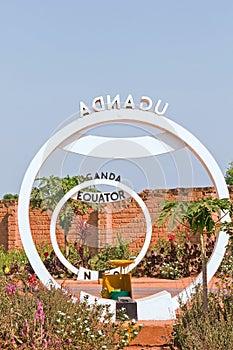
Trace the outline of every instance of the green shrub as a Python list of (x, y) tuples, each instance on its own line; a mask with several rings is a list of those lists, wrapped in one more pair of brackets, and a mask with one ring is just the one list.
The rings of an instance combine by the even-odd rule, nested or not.
[[(171, 279), (177, 279), (181, 277), (186, 277), (197, 274), (201, 271), (201, 250), (199, 244), (191, 242), (189, 235), (182, 232), (175, 234), (168, 235), (168, 239), (160, 239), (157, 244), (156, 247), (149, 249), (145, 256), (137, 266), (134, 271), (134, 275), (138, 277), (144, 276)], [(213, 250), (214, 240), (208, 237), (206, 244), (206, 248), (207, 256), (209, 257)]]
[(220, 273), (222, 273), (232, 278), (233, 278), (233, 256), (229, 254), (229, 252), (228, 251), (225, 255), (223, 260), (219, 269)]
[(19, 195), (17, 194), (5, 194), (3, 197), (4, 200), (9, 200), (18, 199)]
[(171, 263), (163, 263), (163, 264), (160, 268), (160, 274), (161, 278), (168, 279), (178, 279), (182, 276), (182, 272), (180, 269), (180, 265), (178, 261), (175, 261)]
[(88, 262), (89, 268), (93, 269), (94, 270), (106, 270), (110, 268), (110, 266), (108, 263), (109, 260), (118, 259), (129, 259), (130, 257), (129, 243), (124, 242), (120, 236), (118, 234), (117, 238), (117, 242), (116, 246), (109, 246), (106, 248), (102, 250), (97, 254), (91, 258), (90, 258)]
[(72, 297), (59, 290), (52, 289), (49, 291), (42, 286), (35, 277), (19, 279), (19, 274), (0, 279), (0, 321), (1, 325), (0, 330), (0, 349), (34, 349), (38, 350), (51, 349), (51, 350), (76, 349), (82, 350), (121, 349), (129, 343), (129, 339), (133, 339), (137, 335), (138, 327), (131, 321), (127, 321), (127, 333), (125, 330), (125, 324), (122, 320), (115, 323), (111, 322), (112, 315), (109, 311), (109, 307), (102, 305), (89, 305), (88, 300), (81, 302), (77, 301), (74, 303)]
[(233, 338), (233, 288), (232, 281), (223, 281), (219, 283), (217, 292), (211, 292), (208, 296), (208, 307), (206, 312), (204, 312), (202, 291), (199, 289), (190, 303), (181, 306), (180, 312), (177, 318), (177, 321), (174, 327), (174, 349), (191, 350), (204, 350), (208, 349), (221, 350), (232, 350)]
[(19, 249), (19, 248), (12, 249), (6, 252), (3, 246), (0, 246), (0, 276), (4, 275), (5, 274), (12, 274), (16, 272), (22, 271), (26, 266), (28, 263), (28, 259), (23, 249)]

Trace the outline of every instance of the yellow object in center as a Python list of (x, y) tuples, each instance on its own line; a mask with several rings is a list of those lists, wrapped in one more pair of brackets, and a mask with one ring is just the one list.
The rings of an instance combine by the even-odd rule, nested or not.
[(118, 295), (126, 295), (132, 297), (131, 277), (131, 273), (123, 274), (122, 273), (122, 269), (125, 268), (134, 262), (134, 260), (121, 260), (116, 259), (112, 260), (109, 260), (108, 263), (114, 266), (119, 267), (120, 267), (120, 274), (108, 274), (104, 273), (103, 275), (102, 288), (102, 296), (105, 298), (112, 298), (113, 296), (114, 300)]

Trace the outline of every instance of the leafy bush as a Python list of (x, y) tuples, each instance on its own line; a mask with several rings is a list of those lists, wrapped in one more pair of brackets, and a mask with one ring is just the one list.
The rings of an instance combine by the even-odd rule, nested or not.
[(204, 350), (208, 349), (221, 350), (231, 350), (233, 342), (233, 292), (233, 285), (232, 281), (227, 281), (223, 276), (223, 280), (219, 283), (217, 292), (213, 292), (209, 293), (208, 300), (207, 311), (204, 312), (202, 291), (199, 289), (191, 302), (185, 305), (181, 305), (180, 313), (177, 318), (177, 322), (174, 326), (174, 347), (171, 349), (194, 350)]
[[(171, 234), (167, 239), (160, 239), (156, 247), (149, 249), (145, 256), (135, 269), (134, 274), (135, 276), (140, 277), (144, 276), (151, 277), (175, 279), (182, 277), (187, 277), (199, 273), (201, 270), (201, 253), (200, 244), (192, 243), (189, 236), (184, 233), (178, 233), (175, 235)], [(214, 239), (208, 238), (206, 242), (206, 246), (207, 256), (209, 257), (213, 251)]]
[(3, 247), (4, 246), (0, 246), (0, 276), (6, 274), (6, 275), (15, 273), (24, 270), (26, 266), (28, 263), (28, 259), (25, 253), (22, 249), (17, 249), (17, 248), (9, 250), (7, 253)]
[(107, 349), (121, 349), (129, 343), (129, 339), (133, 339), (137, 334), (138, 328), (133, 321), (127, 322), (127, 332), (124, 320), (116, 323), (111, 322), (112, 315), (109, 311), (108, 306), (94, 304), (90, 306), (87, 299), (82, 303), (78, 301), (74, 303), (69, 295), (64, 295), (61, 290), (56, 290), (51, 288), (50, 292), (39, 283), (35, 277), (29, 279), (25, 276), (17, 274), (10, 277), (3, 277), (0, 281), (0, 296), (1, 300), (0, 307), (0, 349), (32, 349), (36, 350), (51, 349), (55, 349), (59, 350), (66, 349), (94, 350)]
[(4, 200), (9, 200), (18, 199), (19, 195), (17, 194), (5, 194), (3, 197)]
[(180, 270), (180, 266), (178, 261), (174, 261), (173, 263), (163, 263), (163, 264), (160, 269), (160, 274), (162, 278), (167, 279), (179, 279), (182, 275), (182, 271)]
[(117, 239), (117, 243), (115, 247), (113, 246), (109, 246), (106, 248), (102, 250), (97, 254), (91, 258), (90, 258), (88, 262), (89, 268), (93, 269), (94, 270), (105, 270), (109, 269), (110, 265), (108, 263), (109, 260), (118, 259), (129, 259), (131, 254), (130, 255), (129, 243), (124, 242), (120, 236), (118, 234)]
[(229, 253), (231, 252), (227, 252), (225, 255), (223, 260), (219, 269), (220, 274), (223, 275), (223, 274), (229, 277), (233, 278), (233, 256)]

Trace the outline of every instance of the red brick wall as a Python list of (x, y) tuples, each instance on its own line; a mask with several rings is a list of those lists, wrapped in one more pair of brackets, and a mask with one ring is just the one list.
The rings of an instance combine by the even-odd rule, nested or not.
[(7, 250), (8, 248), (8, 222), (9, 216), (8, 211), (10, 210), (9, 207), (13, 204), (9, 202), (11, 201), (1, 201), (0, 206), (0, 245), (4, 246)]
[[(83, 218), (90, 226), (87, 238), (87, 244), (92, 247), (102, 247), (108, 244), (113, 245), (116, 241), (118, 235), (124, 240), (130, 243), (132, 250), (139, 249), (144, 242), (146, 228), (145, 219), (141, 209), (133, 199), (128, 199), (124, 201), (112, 204), (112, 203), (102, 206), (102, 210), (97, 211), (91, 210)], [(153, 222), (153, 232), (151, 245), (154, 246), (159, 237), (166, 237), (169, 231), (164, 227), (158, 228), (154, 222), (159, 212), (160, 205), (165, 199), (168, 200), (178, 199), (183, 200), (196, 200), (210, 196), (216, 196), (216, 191), (212, 188), (201, 188), (187, 189), (179, 189), (157, 190), (152, 191), (146, 190), (140, 194), (148, 209)], [(18, 228), (17, 217), (17, 200), (0, 200), (0, 245), (2, 245), (7, 249), (15, 247), (22, 247)], [(50, 213), (41, 213), (40, 210), (30, 210), (30, 222), (33, 239), (38, 245), (50, 242), (50, 234), (49, 230), (50, 222)], [(78, 239), (78, 222), (79, 218), (74, 218), (72, 227), (69, 233), (69, 241), (73, 241)], [(62, 228), (58, 227), (56, 232), (58, 244), (64, 248), (64, 236)], [(231, 199), (233, 200), (233, 185), (229, 189)]]
[[(29, 214), (30, 220), (30, 225), (33, 239), (36, 245), (41, 245), (48, 244), (50, 240), (49, 238), (50, 236), (50, 224), (51, 214), (50, 212), (46, 212), (40, 213), (42, 212), (38, 209), (34, 209), (36, 210), (30, 210)], [(62, 247), (64, 247), (64, 235), (62, 230), (59, 226), (56, 231), (56, 235), (58, 244)]]
[[(5, 250), (11, 249), (17, 247), (22, 248), (22, 243), (20, 237), (18, 225), (17, 214), (18, 203), (17, 200), (0, 200), (0, 245), (4, 246)], [(49, 227), (50, 225), (50, 218), (47, 212), (42, 213), (37, 209), (35, 210), (30, 210), (30, 225), (33, 238), (36, 244), (40, 245), (48, 242), (50, 233)], [(57, 237), (58, 243), (62, 246), (64, 246), (64, 236), (62, 230), (57, 229)]]
[[(146, 224), (144, 216), (141, 209), (133, 199), (124, 201), (116, 204), (109, 203), (99, 215), (99, 221), (98, 226), (101, 231), (99, 231), (100, 247), (106, 244), (115, 244), (118, 235), (126, 241), (130, 243), (130, 247), (133, 252), (141, 248), (145, 240), (146, 228)], [(179, 189), (155, 190), (154, 191), (148, 190), (144, 190), (140, 195), (147, 207), (151, 217), (153, 230), (152, 233), (151, 246), (154, 246), (157, 242), (159, 238), (167, 237), (169, 231), (166, 226), (158, 228), (156, 224), (156, 219), (160, 212), (161, 203), (165, 200), (198, 200), (205, 197), (216, 197), (216, 191), (212, 188), (177, 188)], [(232, 199), (233, 199), (233, 187), (229, 187), (229, 191)]]

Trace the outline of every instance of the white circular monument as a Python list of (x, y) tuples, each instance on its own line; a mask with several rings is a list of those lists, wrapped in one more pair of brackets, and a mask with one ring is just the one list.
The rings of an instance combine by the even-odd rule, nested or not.
[[(161, 99), (154, 103), (148, 96), (142, 96), (136, 108), (132, 95), (129, 95), (122, 105), (119, 94), (113, 98), (107, 95), (106, 102), (102, 96), (93, 99), (92, 107), (88, 108), (82, 101), (80, 105), (80, 113), (74, 116), (72, 121), (56, 132), (41, 148), (31, 162), (25, 174), (20, 191), (18, 210), (18, 220), (21, 239), (28, 258), (35, 272), (45, 286), (49, 287), (52, 283), (55, 287), (61, 287), (47, 270), (40, 257), (33, 241), (30, 227), (29, 214), (30, 198), (33, 185), (38, 173), (49, 156), (58, 149), (81, 154), (88, 156), (108, 158), (120, 158), (124, 159), (138, 157), (145, 157), (172, 152), (186, 146), (200, 161), (208, 173), (216, 189), (219, 198), (230, 198), (224, 177), (218, 165), (210, 153), (197, 138), (181, 126), (164, 116), (168, 103), (161, 109)], [(168, 296), (169, 293), (138, 300), (139, 319), (168, 319), (174, 317), (174, 312), (179, 306), (179, 298), (186, 302), (191, 294), (195, 291), (195, 286), (202, 281), (202, 273), (192, 284), (178, 295), (172, 298)], [(99, 137), (87, 135), (83, 137), (83, 132), (89, 128), (110, 123), (135, 123), (160, 129), (162, 133), (155, 137), (151, 136), (123, 138)], [(217, 270), (223, 258), (229, 237), (222, 231), (218, 236), (214, 249), (207, 266), (207, 278), (209, 282)], [(55, 228), (57, 216), (62, 205), (75, 193), (86, 185), (79, 185), (66, 194), (59, 202), (53, 214), (51, 224), (51, 236), (55, 252), (64, 265), (77, 274), (77, 271), (61, 254), (55, 238)], [(145, 254), (149, 244), (151, 233), (151, 224), (147, 208), (141, 199), (132, 189), (125, 185), (114, 181), (114, 185), (122, 189), (132, 196), (140, 205), (146, 219), (147, 226), (146, 239), (141, 251), (137, 257), (135, 266)], [(113, 184), (110, 180), (93, 182), (98, 183)]]

